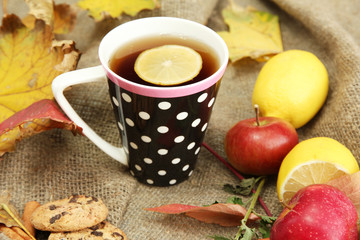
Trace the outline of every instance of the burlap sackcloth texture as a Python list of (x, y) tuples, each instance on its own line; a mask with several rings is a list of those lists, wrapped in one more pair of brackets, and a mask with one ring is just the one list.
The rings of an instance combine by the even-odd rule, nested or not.
[[(102, 198), (109, 209), (109, 221), (123, 230), (131, 240), (149, 239), (209, 239), (208, 235), (234, 236), (238, 228), (229, 228), (203, 223), (188, 217), (157, 214), (142, 209), (172, 203), (180, 203), (200, 206), (210, 204), (215, 201), (224, 202), (230, 195), (222, 190), (223, 183), (237, 184), (238, 180), (227, 168), (205, 149), (201, 150), (196, 168), (189, 180), (178, 185), (166, 188), (151, 187), (138, 183), (121, 164), (110, 158), (85, 137), (78, 136), (74, 137), (70, 132), (56, 129), (25, 139), (17, 144), (16, 151), (5, 155), (0, 162), (0, 191), (7, 190), (11, 193), (14, 205), (21, 211), (27, 201), (36, 200), (42, 203), (52, 200), (62, 198), (74, 193), (92, 195)], [(360, 33), (358, 29), (360, 2), (355, 0), (305, 0), (301, 1), (279, 0), (270, 1), (252, 0), (237, 0), (236, 3), (245, 7), (249, 5), (279, 16), (284, 49), (302, 49), (312, 52), (322, 60), (328, 69), (330, 77), (330, 88), (328, 98), (325, 105), (313, 120), (298, 131), (301, 140), (317, 136), (331, 137), (346, 145), (359, 160), (360, 152), (357, 146), (360, 141), (359, 132), (360, 120), (358, 107), (360, 103), (359, 91), (360, 69), (359, 43)], [(216, 150), (220, 155), (225, 156), (223, 148), (223, 140), (227, 130), (238, 121), (247, 118), (253, 117), (251, 102), (252, 91), (257, 75), (263, 64), (250, 60), (245, 60), (230, 65), (225, 73), (205, 139), (206, 143)], [(96, 132), (114, 144), (120, 144), (118, 131), (115, 125), (105, 82), (76, 86), (69, 90), (66, 94), (72, 105)], [(135, 18), (151, 16), (172, 16), (190, 19), (207, 25), (217, 31), (225, 30), (226, 26), (221, 16), (221, 10), (229, 3), (225, 0), (161, 0), (161, 8), (154, 11), (144, 11)], [(125, 16), (120, 20), (107, 20), (96, 24), (84, 11), (79, 13), (75, 30), (63, 38), (75, 40), (82, 54), (78, 69), (98, 65), (97, 50), (100, 39), (108, 31), (117, 25), (133, 19)], [(277, 199), (275, 186), (276, 176), (269, 178), (261, 196), (274, 215), (278, 215), (282, 208)], [(258, 205), (256, 210), (261, 213), (265, 213)], [(45, 235), (41, 235), (39, 239), (46, 239)], [(13, 9), (19, 7), (14, 3)]]

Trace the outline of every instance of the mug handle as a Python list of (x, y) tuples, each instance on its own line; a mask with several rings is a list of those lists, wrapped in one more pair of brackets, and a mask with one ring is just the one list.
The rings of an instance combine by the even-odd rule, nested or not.
[(117, 147), (113, 145), (106, 141), (90, 128), (80, 117), (75, 111), (68, 101), (65, 97), (63, 93), (66, 88), (73, 85), (86, 83), (97, 82), (102, 81), (105, 77), (105, 72), (102, 66), (100, 65), (98, 66), (76, 70), (64, 73), (58, 76), (53, 80), (52, 85), (52, 89), (55, 99), (62, 109), (71, 120), (77, 125), (83, 129), (83, 134), (90, 139), (93, 143), (107, 154), (124, 165), (128, 166), (127, 157), (123, 147)]

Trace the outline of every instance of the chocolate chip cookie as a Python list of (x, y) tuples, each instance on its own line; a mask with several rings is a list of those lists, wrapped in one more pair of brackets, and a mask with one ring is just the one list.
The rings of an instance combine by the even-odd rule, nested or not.
[(125, 234), (119, 229), (109, 223), (109, 222), (105, 221), (103, 222), (98, 224), (92, 227), (84, 229), (79, 231), (71, 232), (63, 232), (51, 233), (48, 239), (49, 240), (76, 240), (80, 239), (95, 240), (104, 240), (102, 239), (111, 240), (127, 240), (127, 238)]
[(31, 222), (35, 228), (44, 231), (58, 232), (71, 231), (76, 231), (93, 226), (100, 223), (105, 220), (108, 214), (108, 210), (102, 200), (97, 198), (81, 195), (73, 195), (71, 197), (47, 203), (37, 208), (31, 216)]

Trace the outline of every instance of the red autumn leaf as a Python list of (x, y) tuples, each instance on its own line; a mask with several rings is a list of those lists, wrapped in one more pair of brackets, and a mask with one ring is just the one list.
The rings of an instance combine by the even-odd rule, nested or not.
[(16, 113), (9, 118), (4, 121), (0, 124), (0, 157), (5, 153), (14, 150), (16, 141), (20, 141), (22, 139), (36, 134), (41, 132), (55, 128), (63, 128), (72, 131), (75, 136), (78, 133), (82, 134), (82, 129), (76, 125), (66, 117), (60, 110), (54, 101), (47, 99), (43, 99)]
[[(213, 223), (218, 224), (222, 226), (237, 226), (241, 225), (241, 221), (244, 217), (247, 211), (245, 208), (238, 204), (224, 203), (218, 203), (208, 206), (201, 207), (189, 205), (177, 204), (162, 205), (162, 206), (151, 208), (146, 208), (145, 210), (162, 213), (169, 214), (184, 214), (188, 216), (196, 219), (203, 222), (208, 223)], [(248, 221), (253, 222), (260, 219), (257, 215), (251, 213)]]
[(332, 180), (327, 183), (328, 184), (333, 186), (339, 189), (345, 193), (353, 203), (357, 210), (358, 214), (359, 217), (360, 215), (360, 171), (357, 172), (350, 175), (345, 175), (341, 177)]

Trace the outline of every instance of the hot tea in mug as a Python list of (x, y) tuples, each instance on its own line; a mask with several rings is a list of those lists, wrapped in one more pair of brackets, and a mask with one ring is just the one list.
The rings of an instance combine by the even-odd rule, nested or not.
[[(228, 60), (228, 50), (223, 40), (212, 30), (200, 24), (187, 20), (175, 18), (156, 17), (136, 20), (121, 25), (107, 34), (100, 44), (99, 55), (102, 66), (78, 70), (61, 75), (54, 80), (53, 89), (56, 100), (68, 116), (78, 125), (83, 128), (84, 134), (103, 150), (115, 159), (127, 165), (131, 174), (143, 183), (156, 186), (170, 186), (184, 181), (193, 173), (217, 94)], [(121, 138), (121, 148), (111, 145), (95, 133), (75, 112), (63, 95), (63, 91), (67, 86), (87, 82), (100, 81), (106, 76), (108, 82), (110, 99), (115, 115), (116, 124), (119, 130)], [(140, 54), (149, 50), (164, 46), (183, 46), (195, 50), (197, 55), (201, 56), (201, 68), (196, 77), (177, 85), (155, 85), (141, 79), (133, 68)]]

